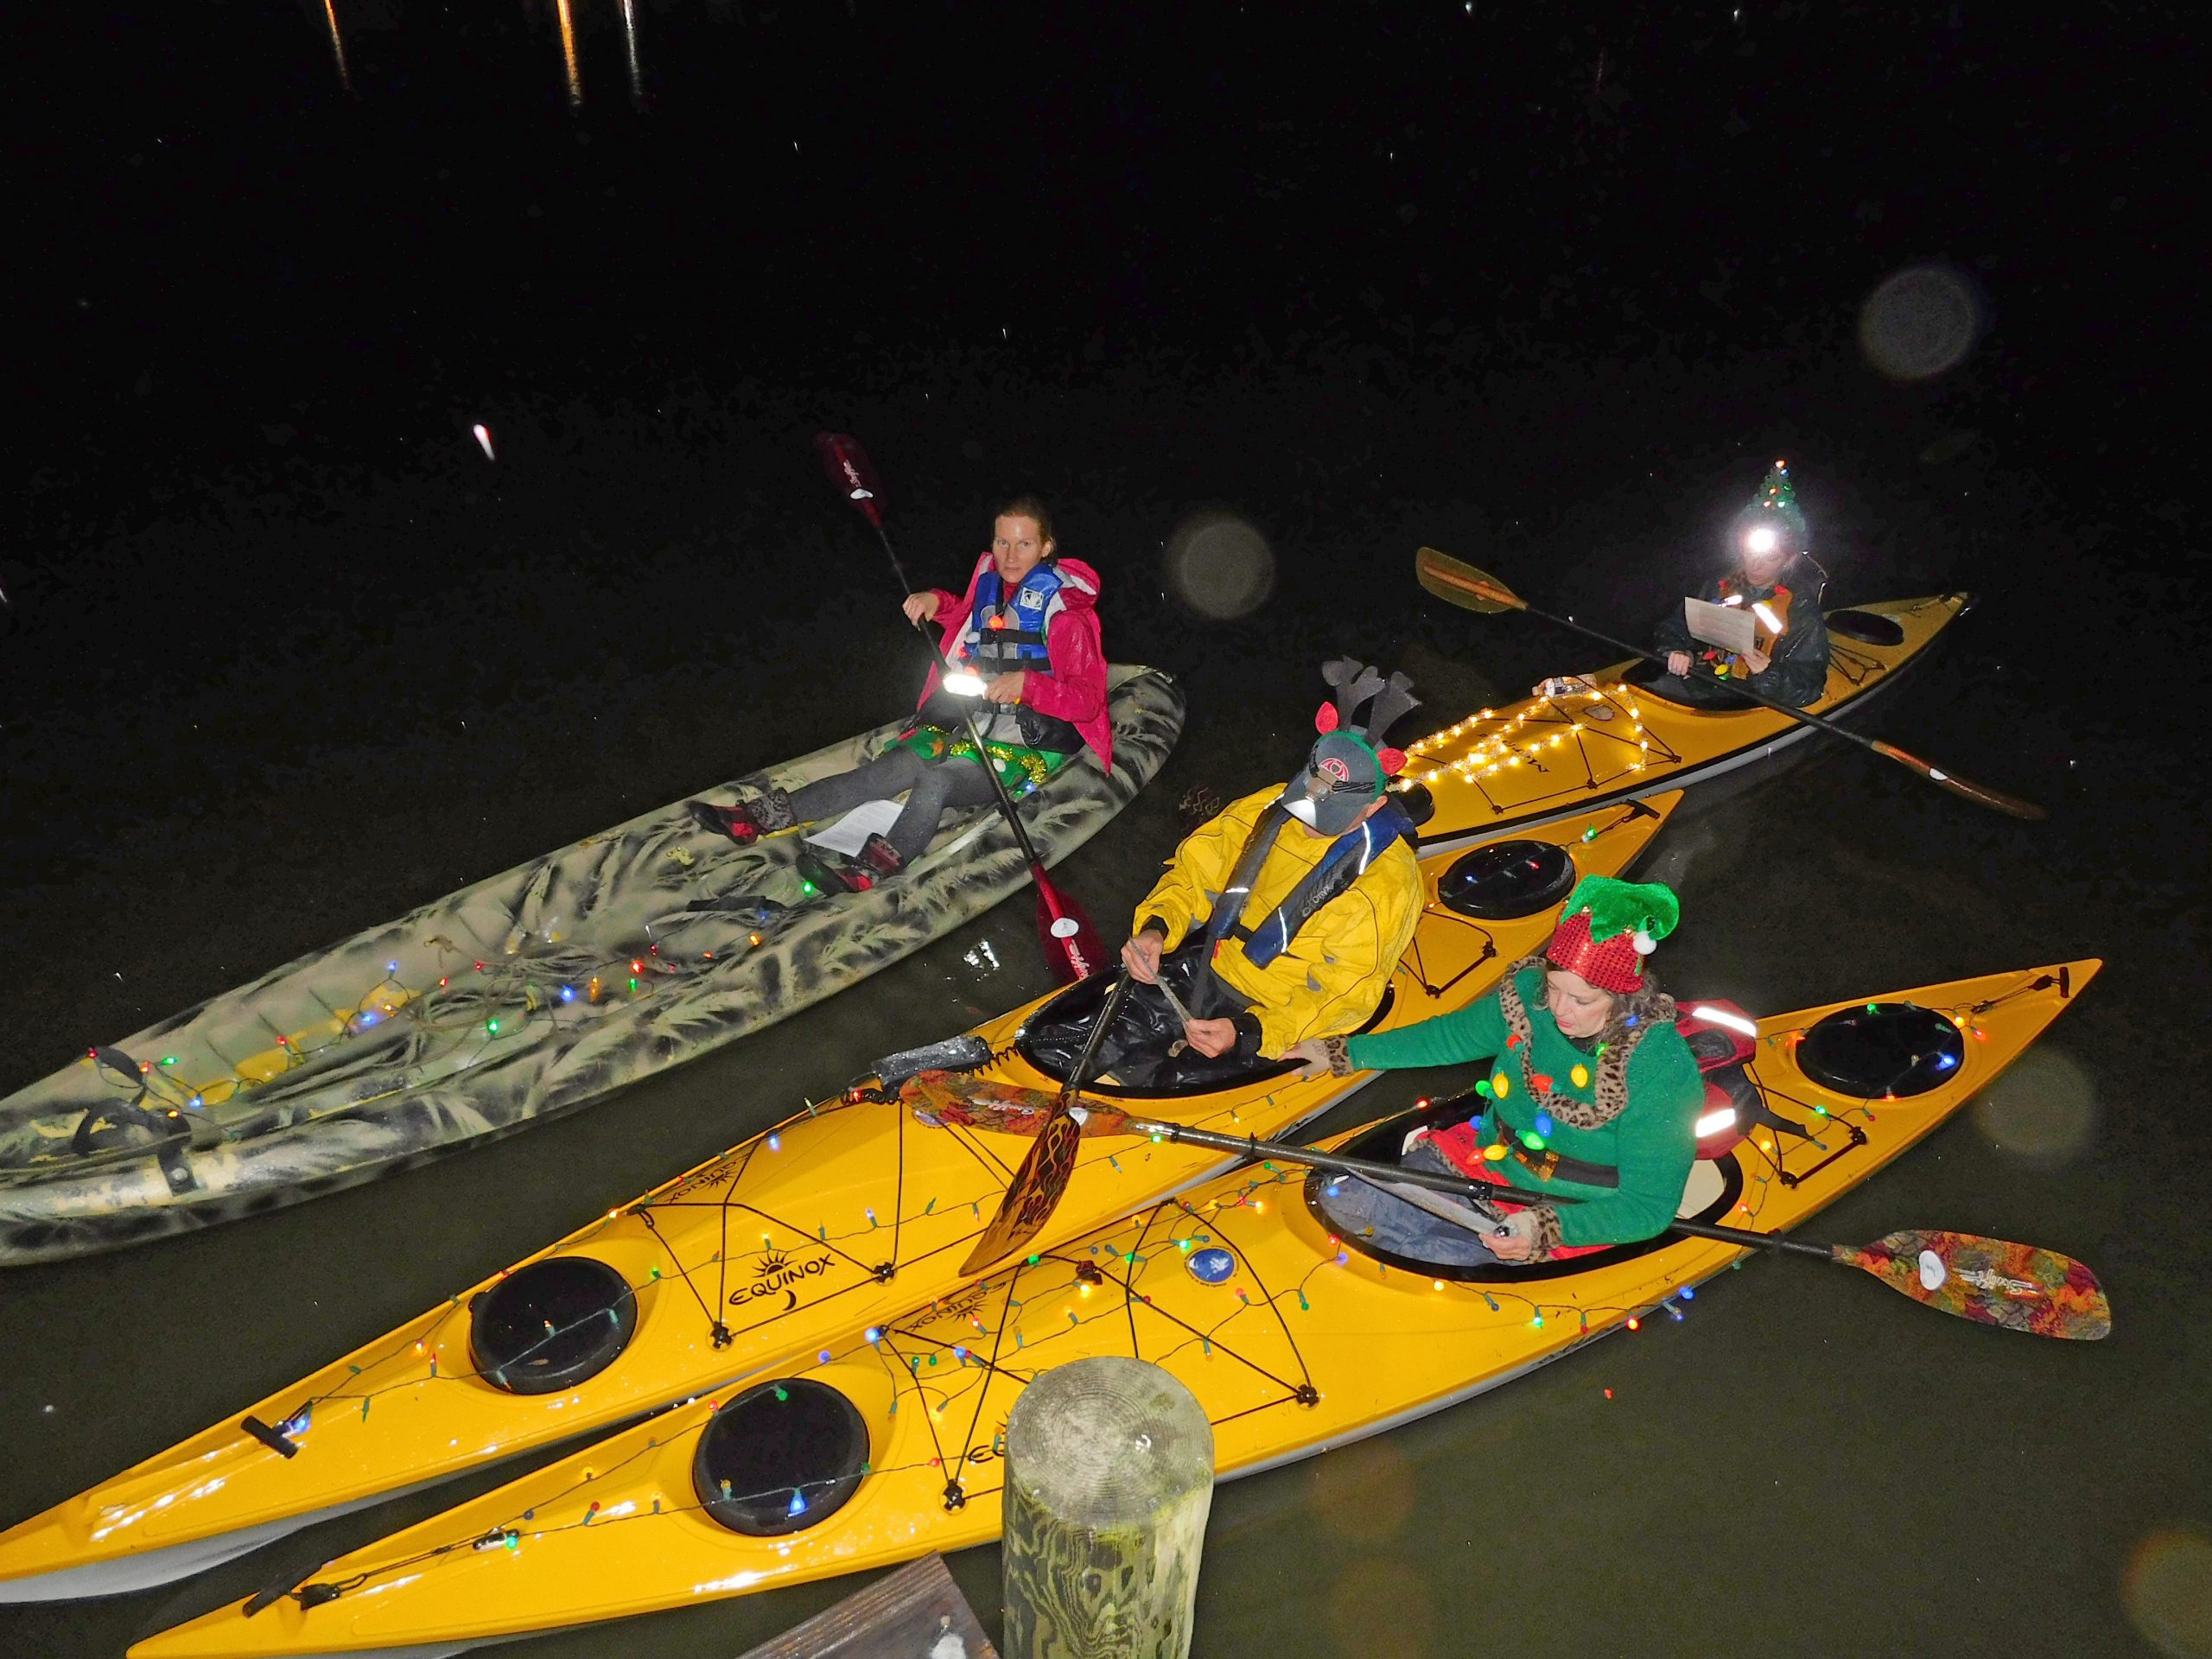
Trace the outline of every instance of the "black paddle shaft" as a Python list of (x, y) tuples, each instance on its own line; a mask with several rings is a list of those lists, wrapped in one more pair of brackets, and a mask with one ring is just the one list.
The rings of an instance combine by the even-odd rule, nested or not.
[[(1497, 1200), (1526, 1205), (1538, 1203), (1570, 1204), (1580, 1201), (1568, 1195), (1537, 1193), (1455, 1175), (1337, 1155), (1309, 1148), (1211, 1132), (1170, 1123), (1130, 1120), (1130, 1131), (1239, 1154), (1254, 1160), (1274, 1157), (1376, 1182), (1414, 1185), (1474, 1200)], [(1678, 1219), (1669, 1225), (1668, 1232), (1746, 1247), (1796, 1253), (1822, 1259), (1834, 1259), (1832, 1249), (1771, 1235)]]
[[(997, 772), (976, 720), (972, 699), (961, 699), (963, 720), (969, 735), (976, 750), (978, 762), (990, 785), (1004, 817), (1033, 875), (1042, 882), (1044, 865), (1021, 819), (1015, 803)], [(915, 590), (884, 526), (872, 517), (870, 520), (905, 593), (911, 597)], [(930, 637), (926, 623), (914, 621), (912, 626), (930, 646), (933, 661), (938, 657), (938, 643)]]
[[(1845, 728), (1827, 718), (1770, 696), (1751, 687), (1747, 682), (1698, 670), (1694, 663), (1692, 677), (1715, 684), (1774, 710), (1858, 744), (1872, 747), (1873, 740)], [(1581, 634), (1609, 647), (1665, 667), (1666, 656), (1629, 643), (1567, 617), (1548, 612), (1521, 600), (1518, 604), (1528, 613)]]

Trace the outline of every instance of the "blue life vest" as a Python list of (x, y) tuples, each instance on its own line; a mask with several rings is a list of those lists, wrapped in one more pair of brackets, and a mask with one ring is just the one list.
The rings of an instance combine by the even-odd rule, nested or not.
[(1274, 912), (1250, 928), (1240, 925), (1241, 913), (1265, 858), (1290, 817), (1278, 802), (1262, 814), (1241, 852), (1230, 881), (1205, 924), (1207, 965), (1219, 943), (1232, 936), (1240, 941), (1247, 961), (1264, 969), (1285, 950), (1316, 912), (1346, 891), (1398, 839), (1417, 847), (1416, 826), (1393, 799), (1376, 812), (1338, 838)]
[[(1020, 670), (1050, 671), (1050, 658), (1046, 643), (1047, 626), (1062, 582), (1055, 561), (1047, 558), (1033, 568), (1007, 597), (996, 568), (987, 569), (977, 582), (974, 606), (959, 642), (960, 655), (988, 676)], [(1003, 626), (992, 627), (993, 620), (1002, 620)]]

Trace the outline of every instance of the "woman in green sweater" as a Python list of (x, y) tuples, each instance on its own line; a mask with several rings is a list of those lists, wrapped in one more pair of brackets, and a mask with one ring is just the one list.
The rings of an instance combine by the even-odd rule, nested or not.
[(1589, 876), (1577, 884), (1543, 952), (1516, 963), (1494, 993), (1467, 1008), (1394, 1032), (1300, 1043), (1289, 1054), (1338, 1073), (1490, 1060), (1491, 1074), (1476, 1086), (1491, 1103), (1473, 1121), (1414, 1135), (1401, 1160), (1406, 1166), (1553, 1192), (1574, 1202), (1507, 1207), (1504, 1227), (1465, 1229), (1356, 1178), (1332, 1184), (1325, 1207), (1341, 1231), (1398, 1255), (1447, 1265), (1544, 1262), (1656, 1236), (1675, 1217), (1694, 1155), (1694, 1126), (1704, 1093), (1697, 1063), (1674, 1026), (1675, 1004), (1644, 971), (1644, 957), (1679, 920), (1675, 896), (1665, 887)]

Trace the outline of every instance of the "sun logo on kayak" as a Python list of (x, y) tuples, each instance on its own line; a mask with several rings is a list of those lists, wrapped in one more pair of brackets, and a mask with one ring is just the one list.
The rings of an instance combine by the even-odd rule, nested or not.
[(750, 1265), (753, 1281), (731, 1293), (728, 1300), (733, 1305), (741, 1305), (780, 1294), (785, 1297), (785, 1311), (789, 1312), (798, 1306), (798, 1287), (824, 1273), (834, 1260), (830, 1252), (804, 1258), (785, 1250), (769, 1249), (754, 1258)]

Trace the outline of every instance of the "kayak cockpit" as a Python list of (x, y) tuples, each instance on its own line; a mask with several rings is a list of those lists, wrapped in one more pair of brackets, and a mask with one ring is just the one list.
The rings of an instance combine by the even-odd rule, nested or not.
[[(1477, 1284), (1525, 1282), (1558, 1279), (1621, 1262), (1679, 1242), (1669, 1235), (1592, 1252), (1561, 1262), (1523, 1264), (1441, 1262), (1395, 1250), (1362, 1236), (1357, 1226), (1337, 1214), (1332, 1205), (1359, 1179), (1316, 1168), (1306, 1177), (1302, 1196), (1310, 1212), (1343, 1251), (1435, 1280)], [(1480, 1103), (1467, 1096), (1430, 1103), (1377, 1123), (1335, 1150), (1345, 1157), (1390, 1164), (1397, 1163), (1406, 1140), (1418, 1128), (1441, 1130), (1468, 1120)], [(1719, 1222), (1738, 1203), (1745, 1187), (1745, 1173), (1732, 1150), (1717, 1158), (1699, 1158), (1687, 1183), (1681, 1219)]]

